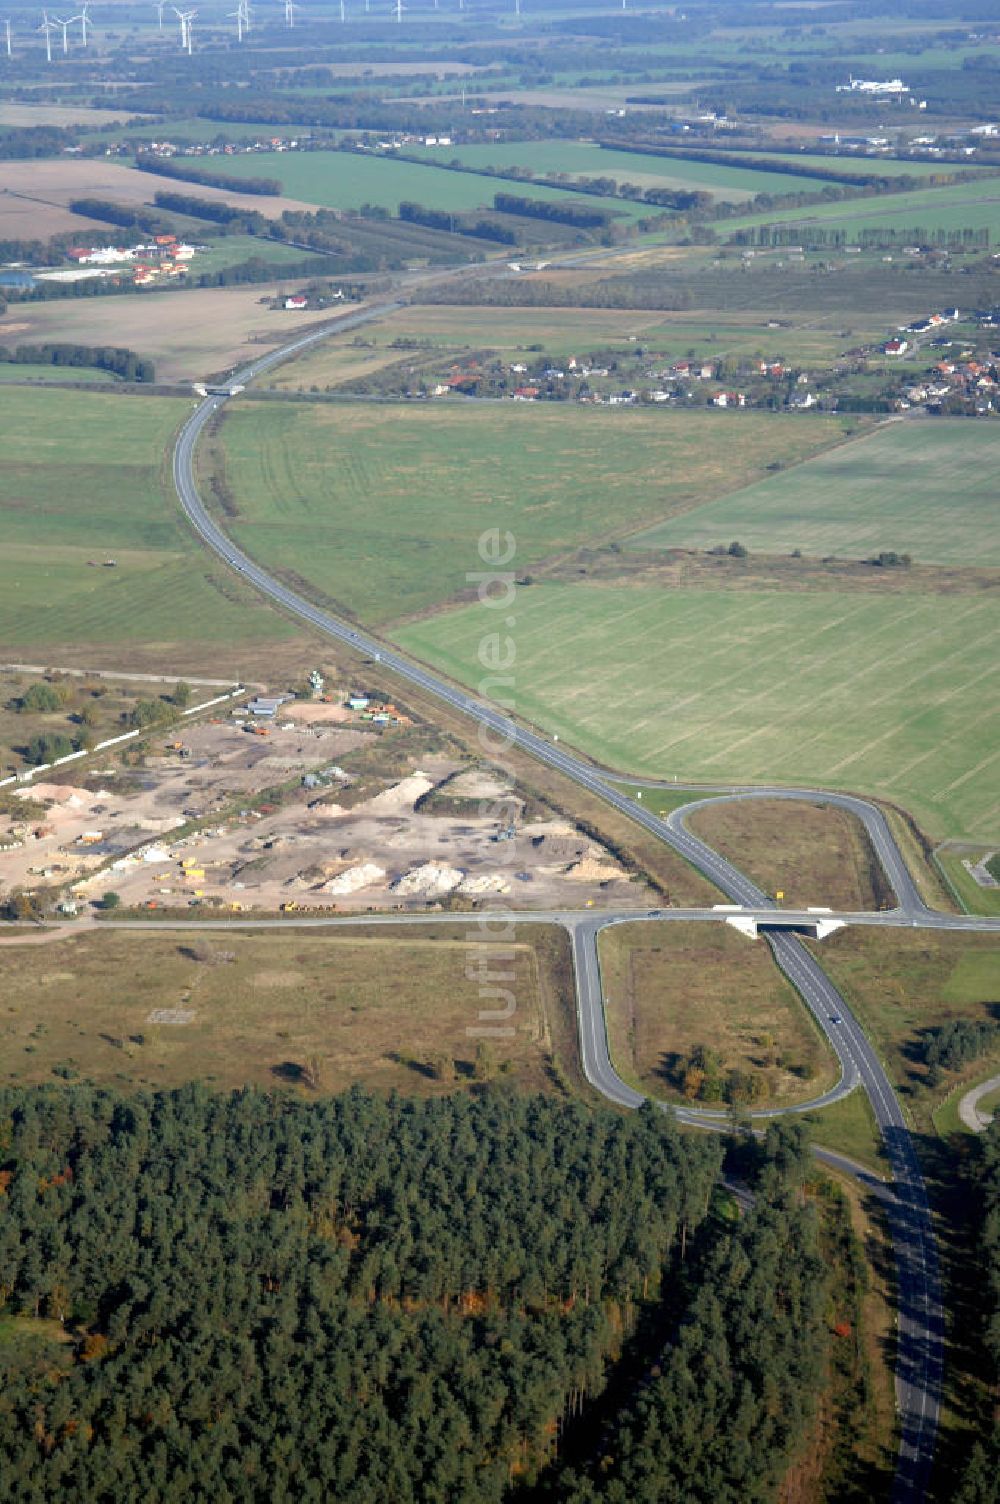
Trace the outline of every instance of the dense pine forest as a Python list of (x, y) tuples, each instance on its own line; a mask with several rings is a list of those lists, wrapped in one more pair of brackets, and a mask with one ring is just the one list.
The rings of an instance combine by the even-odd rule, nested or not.
[[(712, 1204), (723, 1150), (714, 1138), (680, 1134), (669, 1117), (648, 1107), (626, 1118), (491, 1087), (479, 1097), (385, 1101), (358, 1090), (317, 1102), (250, 1091), (219, 1096), (199, 1087), (134, 1097), (76, 1087), (0, 1091), (0, 1501), (132, 1500), (501, 1501), (540, 1495), (575, 1500), (760, 1499), (799, 1438), (821, 1378), (823, 1281), (813, 1213), (795, 1193), (794, 1156), (779, 1136), (766, 1157), (756, 1204), (742, 1221), (719, 1217)], [(605, 1388), (610, 1366), (644, 1321), (671, 1312), (659, 1361), (593, 1459), (560, 1471), (559, 1435)]]

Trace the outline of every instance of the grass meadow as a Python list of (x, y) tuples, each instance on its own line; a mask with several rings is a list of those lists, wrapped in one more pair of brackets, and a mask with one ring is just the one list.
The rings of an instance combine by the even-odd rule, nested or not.
[[(0, 647), (4, 652), (71, 643), (117, 644), (257, 640), (291, 635), (291, 627), (214, 567), (186, 529), (170, 487), (168, 459), (173, 433), (190, 408), (187, 401), (160, 397), (6, 387), (0, 413), (4, 477), (0, 506)], [(103, 567), (109, 557), (117, 561), (116, 568)]]
[[(859, 790), (898, 799), (936, 836), (1000, 836), (997, 723), (1000, 712), (1000, 612), (987, 598), (859, 593), (647, 588), (540, 583), (520, 591), (513, 609), (518, 712), (612, 766), (643, 774), (699, 781), (797, 782)], [(477, 643), (485, 629), (483, 609), (468, 606), (410, 625), (395, 634), (403, 645), (466, 683), (477, 676)]]
[[(332, 151), (313, 151), (305, 153), (256, 153), (225, 158), (224, 172), (231, 177), (272, 177), (280, 181), (286, 196), (322, 206), (354, 211), (367, 203), (395, 213), (401, 201), (410, 201), (443, 211), (464, 212), (491, 207), (496, 192), (510, 192), (532, 199), (572, 201), (572, 192), (533, 185), (507, 182), (385, 156)], [(613, 207), (627, 217), (650, 213), (648, 207), (623, 201)], [(259, 207), (267, 214), (269, 200), (261, 197)]]
[(251, 554), (294, 576), (367, 623), (378, 624), (423, 610), (468, 590), (467, 572), (482, 568), (476, 546), (484, 528), (510, 529), (516, 537), (516, 568), (523, 571), (549, 557), (615, 538), (761, 474), (777, 453), (790, 463), (840, 436), (840, 425), (811, 417), (803, 424), (764, 413), (739, 416), (740, 442), (720, 445), (714, 413), (588, 412), (569, 405), (487, 404), (480, 406), (377, 405), (361, 407), (245, 401), (229, 407), (222, 431), (227, 486), (238, 501), (240, 515), (231, 523), (234, 534)]
[[(472, 1081), (475, 1041), (467, 1032), (482, 1008), (477, 981), (466, 978), (468, 943), (461, 933), (408, 930), (401, 938), (355, 931), (318, 936), (296, 931), (255, 935), (235, 929), (224, 934), (86, 933), (36, 949), (6, 943), (0, 950), (0, 983), (4, 998), (4, 1048), (0, 1079), (25, 1085), (52, 1081), (54, 1068), (66, 1068), (91, 1082), (129, 1089), (169, 1088), (197, 1078), (225, 1091), (253, 1083), (265, 1089), (296, 1083), (302, 1067), (317, 1061), (322, 1091), (339, 1091), (360, 1080), (373, 1090), (436, 1094)], [(530, 1090), (550, 1085), (547, 1063), (554, 1056), (569, 1080), (576, 1072), (565, 936), (529, 925), (511, 948), (519, 1011), (512, 1037), (496, 1040), (497, 1067)], [(454, 1073), (435, 1076), (431, 1060), (450, 1060)]]
[(666, 523), (633, 541), (632, 547), (655, 549), (678, 547), (704, 549), (739, 538), (752, 552), (788, 554), (798, 547), (804, 555), (865, 558), (885, 549), (909, 554), (919, 563), (1000, 566), (1000, 532), (996, 525), (996, 476), (1000, 463), (1000, 431), (993, 424), (943, 420), (937, 422), (888, 424), (874, 433), (824, 453), (800, 467), (771, 475), (747, 488)]
[(709, 1044), (718, 1052), (725, 1072), (733, 1068), (758, 1074), (766, 1088), (762, 1103), (785, 1104), (818, 1095), (836, 1081), (836, 1063), (794, 989), (774, 965), (769, 951), (762, 945), (752, 945), (725, 925), (668, 923), (613, 925), (600, 935), (600, 959), (611, 1055), (620, 1074), (634, 1086), (659, 1098), (684, 1100), (671, 1078), (671, 1056), (688, 1054), (697, 1044)]

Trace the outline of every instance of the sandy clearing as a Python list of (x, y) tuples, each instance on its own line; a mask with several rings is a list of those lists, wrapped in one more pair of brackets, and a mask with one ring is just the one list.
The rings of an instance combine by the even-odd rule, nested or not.
[(356, 715), (344, 705), (322, 702), (301, 702), (283, 706), (280, 714), (283, 718), (302, 724), (336, 723), (354, 721)]
[(290, 988), (304, 983), (306, 979), (302, 972), (289, 970), (274, 970), (261, 970), (252, 977), (252, 985), (256, 988), (268, 990)]

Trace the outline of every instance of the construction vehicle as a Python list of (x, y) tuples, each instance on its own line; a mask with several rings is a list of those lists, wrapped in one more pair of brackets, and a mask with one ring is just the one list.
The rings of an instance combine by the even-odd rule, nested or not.
[(299, 903), (293, 899), (280, 904), (280, 913), (290, 913), (297, 912), (300, 908)]

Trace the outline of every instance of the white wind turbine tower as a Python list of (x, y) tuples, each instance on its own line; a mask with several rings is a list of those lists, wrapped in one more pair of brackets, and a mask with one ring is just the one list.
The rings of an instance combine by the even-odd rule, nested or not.
[(5, 19), (6, 55), (10, 59), (12, 56), (11, 31), (11, 23), (9, 19)]
[(163, 29), (163, 14), (165, 7), (166, 0), (156, 0), (154, 8), (156, 9), (158, 18), (158, 29), (161, 33)]
[(345, 0), (340, 0), (340, 19), (342, 24), (346, 22), (347, 17), (346, 16)]
[(402, 0), (395, 0), (395, 16), (397, 23), (401, 23), (403, 11), (407, 8), (403, 5)]
[(294, 17), (295, 13), (300, 7), (291, 0), (285, 0), (284, 11), (286, 25), (290, 28), (294, 26)]
[(245, 0), (239, 0), (239, 4), (237, 10), (231, 13), (227, 13), (228, 17), (237, 19), (237, 25), (238, 41), (242, 42), (244, 34), (244, 26), (248, 30), (249, 26)]
[(47, 12), (43, 10), (43, 21), (38, 30), (44, 33), (46, 46), (47, 60), (50, 64), (52, 60), (51, 37), (52, 31), (56, 30), (56, 23), (49, 21)]
[(78, 16), (73, 16), (69, 18), (63, 19), (54, 16), (52, 25), (62, 28), (62, 48), (64, 55), (68, 55), (68, 30), (70, 26), (76, 22), (79, 18)]
[(77, 18), (81, 24), (82, 45), (86, 48), (88, 44), (89, 0), (81, 6), (81, 10)]
[(186, 52), (190, 55), (192, 50), (191, 33), (191, 21), (198, 14), (195, 10), (183, 12), (172, 6), (179, 20), (181, 33), (181, 50)]

